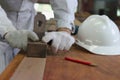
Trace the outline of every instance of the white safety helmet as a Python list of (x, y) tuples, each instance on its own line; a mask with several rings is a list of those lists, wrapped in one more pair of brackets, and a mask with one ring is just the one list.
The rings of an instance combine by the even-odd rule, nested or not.
[(118, 28), (116, 24), (109, 18), (105, 15), (92, 15), (90, 16), (80, 25), (77, 35), (76, 45), (77, 44), (82, 47), (93, 53), (103, 55), (120, 55), (120, 33)]

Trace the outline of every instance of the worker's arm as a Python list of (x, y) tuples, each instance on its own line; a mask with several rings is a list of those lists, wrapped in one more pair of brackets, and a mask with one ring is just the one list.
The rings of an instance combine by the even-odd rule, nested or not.
[(57, 22), (57, 27), (60, 28), (67, 28), (71, 30), (75, 29), (74, 28), (74, 22), (73, 24), (75, 17), (74, 15), (77, 8), (77, 0), (50, 0), (50, 2), (52, 6), (54, 13), (55, 18)]
[(0, 35), (3, 37), (6, 32), (13, 31), (17, 29), (13, 26), (12, 22), (8, 19), (8, 18), (5, 12), (0, 5)]
[(4, 40), (8, 42), (12, 47), (23, 48), (24, 50), (27, 46), (27, 44), (28, 38), (33, 39), (31, 40), (35, 41), (39, 39), (38, 37), (34, 32), (26, 30), (18, 30), (13, 26), (12, 22), (8, 19), (6, 14), (4, 10), (3, 10), (1, 6), (0, 7), (0, 37), (1, 35), (2, 39), (0, 39), (0, 41)]
[(54, 13), (55, 18), (57, 22), (57, 31), (55, 32), (50, 32), (46, 34), (43, 38), (44, 43), (45, 42), (49, 42), (50, 40), (54, 41), (52, 42), (52, 46), (56, 48), (56, 52), (58, 50), (69, 50), (72, 45), (75, 41), (75, 39), (71, 36), (71, 32), (74, 31), (74, 24), (73, 22), (75, 17), (74, 16), (75, 11), (77, 7), (77, 0), (50, 0), (50, 2), (52, 6)]

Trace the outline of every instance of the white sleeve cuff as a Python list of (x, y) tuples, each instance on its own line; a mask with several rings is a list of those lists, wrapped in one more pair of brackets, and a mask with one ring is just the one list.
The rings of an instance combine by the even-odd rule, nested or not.
[(72, 23), (66, 21), (60, 20), (58, 20), (57, 23), (58, 28), (61, 27), (65, 27), (71, 30), (72, 30)]
[(74, 23), (61, 20), (58, 20), (57, 23), (58, 28), (67, 28), (71, 30), (73, 34), (75, 32), (75, 28)]

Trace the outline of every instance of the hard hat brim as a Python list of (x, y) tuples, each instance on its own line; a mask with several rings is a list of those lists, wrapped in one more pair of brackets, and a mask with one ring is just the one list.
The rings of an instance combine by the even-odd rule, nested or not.
[(101, 46), (91, 45), (87, 45), (78, 40), (77, 39), (75, 43), (80, 46), (84, 48), (92, 53), (100, 55), (120, 55), (120, 46)]

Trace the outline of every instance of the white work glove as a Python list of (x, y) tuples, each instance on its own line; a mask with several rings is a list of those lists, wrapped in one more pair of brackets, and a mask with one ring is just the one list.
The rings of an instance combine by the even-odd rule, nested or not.
[(8, 19), (7, 15), (4, 10), (3, 10), (1, 6), (0, 7), (0, 36), (1, 36), (6, 39), (7, 42), (13, 47), (25, 49), (27, 46), (28, 38), (33, 39), (31, 40), (35, 41), (39, 40), (38, 36), (33, 32), (32, 31), (24, 30), (16, 30), (16, 29), (13, 25), (11, 21)]
[(55, 51), (60, 50), (69, 50), (72, 45), (75, 41), (75, 40), (69, 33), (62, 31), (58, 32), (47, 32), (43, 38), (42, 39), (43, 41), (47, 43), (52, 40), (52, 46), (57, 50)]
[(32, 31), (24, 30), (16, 30), (14, 31), (9, 31), (5, 36), (6, 41), (13, 47), (22, 49), (26, 49), (28, 41), (28, 39), (30, 39), (34, 41), (38, 41), (39, 39), (37, 35), (35, 35), (37, 34)]

